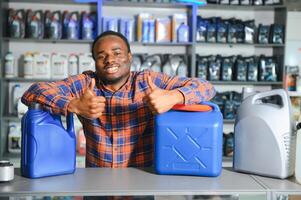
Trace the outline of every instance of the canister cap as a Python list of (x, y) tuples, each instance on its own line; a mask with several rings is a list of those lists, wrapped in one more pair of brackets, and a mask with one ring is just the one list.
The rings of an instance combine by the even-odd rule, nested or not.
[(196, 112), (207, 112), (212, 110), (212, 107), (208, 105), (196, 104), (192, 105), (178, 104), (177, 104), (172, 107), (173, 110), (187, 111)]
[(41, 104), (36, 102), (34, 102), (30, 104), (29, 109), (40, 110), (43, 108)]

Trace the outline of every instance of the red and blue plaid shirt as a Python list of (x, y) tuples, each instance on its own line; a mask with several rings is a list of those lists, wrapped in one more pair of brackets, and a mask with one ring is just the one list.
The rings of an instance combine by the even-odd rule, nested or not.
[(144, 167), (151, 166), (153, 162), (153, 150), (154, 116), (147, 106), (143, 101), (143, 97), (151, 92), (146, 78), (150, 75), (155, 85), (160, 88), (168, 90), (177, 89), (184, 95), (185, 104), (195, 104), (204, 101), (208, 101), (215, 95), (215, 91), (212, 85), (207, 81), (194, 78), (189, 78), (171, 77), (164, 74), (146, 70), (142, 72), (131, 72), (130, 76), (126, 83), (117, 91), (111, 91), (97, 79), (95, 72), (90, 71), (85, 73), (67, 78), (61, 81), (51, 82), (42, 82), (33, 84), (24, 94), (22, 98), (22, 102), (28, 105), (32, 102), (37, 102), (43, 104), (44, 108), (52, 113), (66, 115), (68, 104), (72, 98), (79, 98), (88, 87), (92, 78), (96, 78), (96, 84), (94, 91), (97, 96), (102, 96), (106, 98), (106, 109), (102, 116), (94, 120), (78, 116), (82, 124), (86, 138), (86, 167)]

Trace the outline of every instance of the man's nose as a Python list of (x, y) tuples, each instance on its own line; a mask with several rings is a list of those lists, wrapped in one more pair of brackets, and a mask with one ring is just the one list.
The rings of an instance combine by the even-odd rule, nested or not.
[(114, 57), (111, 55), (107, 55), (105, 61), (106, 64), (111, 63), (114, 61)]

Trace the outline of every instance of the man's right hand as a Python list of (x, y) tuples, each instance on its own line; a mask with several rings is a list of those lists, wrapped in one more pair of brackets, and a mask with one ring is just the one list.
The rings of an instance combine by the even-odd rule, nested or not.
[(96, 96), (96, 95), (93, 90), (95, 86), (95, 79), (93, 78), (89, 86), (80, 98), (72, 99), (69, 104), (68, 107), (68, 111), (90, 119), (95, 119), (101, 116), (105, 109), (105, 105), (106, 99), (102, 96)]

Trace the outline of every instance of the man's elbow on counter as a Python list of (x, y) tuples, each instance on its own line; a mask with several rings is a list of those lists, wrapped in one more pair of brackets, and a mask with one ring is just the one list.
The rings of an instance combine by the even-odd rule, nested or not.
[(21, 98), (21, 102), (26, 105), (29, 106), (32, 102), (36, 101), (35, 100), (34, 96), (35, 97), (40, 86), (41, 85), (37, 82), (38, 83), (33, 83), (29, 88), (28, 90), (24, 92)]

